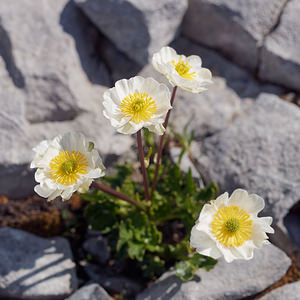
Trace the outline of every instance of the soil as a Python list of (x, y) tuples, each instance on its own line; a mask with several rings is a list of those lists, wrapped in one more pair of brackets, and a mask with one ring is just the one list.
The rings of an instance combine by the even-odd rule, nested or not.
[(30, 197), (26, 199), (12, 200), (4, 196), (0, 196), (0, 227), (8, 226), (11, 227), (25, 230), (43, 237), (47, 237), (61, 234), (62, 228), (62, 224), (60, 212), (55, 206), (55, 205), (47, 203), (44, 199), (36, 196)]

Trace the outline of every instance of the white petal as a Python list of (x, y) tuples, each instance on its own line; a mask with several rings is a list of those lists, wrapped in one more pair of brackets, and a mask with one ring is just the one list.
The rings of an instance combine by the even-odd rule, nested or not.
[(217, 200), (212, 200), (211, 203), (216, 209), (219, 209), (223, 207), (228, 205), (228, 193), (226, 192), (220, 195), (220, 196), (215, 199)]
[(64, 190), (61, 195), (63, 201), (69, 200), (71, 197), (73, 193), (74, 192), (72, 188), (68, 188)]
[(44, 198), (48, 198), (53, 192), (54, 191), (50, 189), (46, 186), (37, 185), (34, 187), (34, 191), (39, 195)]
[(231, 250), (231, 249), (226, 247), (219, 243), (217, 243), (218, 248), (220, 252), (221, 252), (224, 257), (225, 261), (229, 263), (240, 257), (235, 255), (234, 254)]
[(61, 192), (61, 190), (57, 190), (55, 191), (50, 195), (49, 196), (47, 200), (49, 201), (53, 200), (59, 196), (60, 196)]
[(89, 171), (87, 175), (89, 178), (93, 178), (95, 179), (101, 177), (103, 177), (105, 174), (104, 170), (100, 168), (95, 168), (97, 169), (93, 169)]
[(78, 191), (80, 193), (84, 193), (88, 192), (90, 186), (93, 180), (91, 179), (84, 182), (84, 183), (79, 186)]
[(162, 124), (156, 124), (154, 125), (146, 126), (146, 128), (147, 128), (152, 132), (153, 132), (158, 135), (162, 135), (165, 131), (165, 129)]
[(253, 194), (248, 196), (248, 192), (242, 189), (238, 189), (234, 191), (229, 199), (229, 205), (233, 205), (241, 207), (243, 209), (250, 214), (252, 214), (256, 216), (264, 207), (265, 206), (263, 198), (262, 198), (257, 195)]
[(242, 259), (249, 260), (253, 258), (254, 252), (255, 247), (252, 241), (250, 240), (251, 241), (247, 241), (242, 245), (238, 247), (233, 247), (232, 251), (233, 253), (236, 257), (240, 257)]
[(213, 221), (214, 215), (217, 211), (214, 205), (209, 204), (205, 204), (202, 209), (200, 213), (200, 214), (196, 227), (199, 230), (203, 230), (208, 232), (210, 227), (211, 222)]
[(204, 82), (208, 83), (212, 83), (212, 75), (210, 70), (206, 68), (202, 68), (199, 70), (197, 70), (197, 74), (198, 80), (204, 81)]
[(192, 66), (192, 68), (198, 67), (196, 68), (201, 68), (202, 64), (202, 61), (200, 57), (196, 55), (190, 55), (192, 56), (188, 56), (186, 59), (186, 60), (188, 63), (188, 64)]
[(222, 256), (222, 255), (218, 248), (217, 247), (216, 242), (212, 239), (211, 239), (209, 235), (202, 231), (197, 230), (196, 226), (195, 225), (192, 229), (191, 233), (190, 244), (192, 248), (196, 248), (197, 252), (203, 255), (209, 256), (216, 259)]

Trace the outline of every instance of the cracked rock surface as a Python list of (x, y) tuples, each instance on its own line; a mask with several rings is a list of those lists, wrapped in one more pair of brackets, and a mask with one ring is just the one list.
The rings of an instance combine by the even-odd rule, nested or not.
[(241, 260), (237, 260), (229, 264), (220, 259), (215, 267), (211, 271), (199, 270), (192, 281), (182, 282), (174, 273), (174, 271), (169, 271), (165, 273), (155, 282), (138, 296), (136, 300), (180, 300), (184, 299), (199, 300), (232, 300), (239, 299), (253, 295), (263, 290), (281, 278), (285, 273), (291, 264), (290, 260), (284, 252), (272, 245), (268, 245), (256, 252), (253, 259), (249, 261)]
[(242, 66), (254, 71), (257, 64), (259, 52), (259, 47), (263, 42), (264, 38), (277, 22), (279, 16), (286, 0), (253, 0), (249, 1), (237, 0), (225, 1), (227, 0), (191, 0), (183, 25), (183, 34), (193, 40), (205, 45), (221, 51), (228, 57)]
[(230, 192), (239, 187), (262, 196), (267, 203), (263, 213), (272, 216), (275, 223), (282, 219), (288, 212), (291, 207), (299, 201), (300, 185), (299, 169), (300, 165), (300, 110), (296, 105), (284, 102), (275, 95), (267, 94), (261, 94), (254, 105), (244, 112), (243, 116), (235, 119), (232, 124), (215, 135), (204, 140), (203, 145), (199, 144), (201, 154), (199, 159), (205, 167), (212, 180), (217, 182), (221, 190)]
[(47, 239), (39, 237), (21, 230), (4, 227), (0, 229), (0, 237), (2, 242), (0, 245), (0, 296), (9, 299), (63, 299), (77, 289), (77, 278), (71, 250), (67, 240), (60, 237)]

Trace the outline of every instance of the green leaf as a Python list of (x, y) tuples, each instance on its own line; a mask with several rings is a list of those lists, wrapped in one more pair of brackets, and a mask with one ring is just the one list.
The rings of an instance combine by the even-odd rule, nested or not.
[(129, 222), (125, 222), (121, 221), (119, 229), (119, 238), (117, 244), (117, 246), (116, 250), (119, 251), (120, 251), (123, 246), (127, 244), (131, 239), (132, 241), (133, 236), (133, 232), (130, 226)]
[(209, 257), (204, 256), (197, 253), (196, 252), (193, 256), (185, 261), (180, 262), (175, 265), (175, 271), (176, 275), (184, 281), (186, 281), (191, 280), (194, 276), (195, 272), (200, 268), (205, 268), (207, 271), (213, 268), (217, 261)]
[(181, 261), (183, 262), (176, 263), (175, 268), (175, 273), (181, 280), (186, 281), (187, 281), (193, 278), (194, 275), (196, 270), (193, 266), (189, 261)]
[(137, 259), (138, 261), (142, 261), (146, 250), (145, 247), (146, 247), (145, 243), (135, 242), (134, 241), (130, 241), (128, 244), (128, 256), (132, 259)]
[(218, 187), (216, 183), (214, 182), (212, 182), (210, 183), (198, 193), (197, 198), (198, 200), (202, 200), (207, 202), (208, 201), (215, 199), (216, 196), (218, 192)]
[(145, 255), (144, 260), (140, 263), (140, 267), (143, 273), (143, 276), (147, 278), (153, 279), (153, 277), (157, 277), (161, 275), (165, 270), (165, 261), (157, 255), (147, 254)]
[(196, 253), (195, 253), (190, 260), (189, 260), (191, 264), (197, 268), (203, 268), (207, 270), (207, 271), (213, 268), (217, 262), (217, 260), (213, 259), (213, 258)]
[(195, 193), (196, 189), (195, 183), (193, 177), (192, 178), (192, 173), (191, 168), (189, 168), (186, 178), (186, 193), (190, 194), (191, 195)]
[(97, 230), (103, 233), (107, 233), (111, 231), (116, 225), (117, 227), (119, 222), (116, 215), (117, 207), (115, 203), (108, 201), (106, 201), (102, 203), (92, 203), (87, 206), (84, 211), (84, 215), (88, 220), (93, 230)]

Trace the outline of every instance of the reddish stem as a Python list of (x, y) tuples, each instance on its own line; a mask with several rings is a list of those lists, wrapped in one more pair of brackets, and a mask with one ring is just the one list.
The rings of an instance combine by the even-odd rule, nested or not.
[(108, 187), (100, 183), (94, 181), (93, 183), (92, 181), (92, 187), (93, 187), (106, 193), (110, 195), (118, 198), (132, 204), (136, 206), (139, 206), (138, 202), (123, 194)]
[(140, 163), (143, 177), (144, 188), (145, 196), (146, 201), (149, 201), (149, 195), (148, 184), (148, 180), (147, 173), (145, 165), (143, 148), (142, 141), (141, 131), (140, 129), (137, 133), (137, 139), (139, 154)]
[[(166, 132), (171, 111), (171, 109), (170, 109), (167, 114), (163, 125), (165, 129), (165, 130), (164, 134), (160, 137), (158, 150), (157, 159), (154, 177), (153, 179), (151, 193), (151, 199), (153, 196), (153, 194), (155, 190), (157, 182), (159, 169), (160, 165), (161, 156), (162, 156), (163, 147), (164, 139)], [(174, 102), (176, 92), (177, 90), (177, 86), (174, 86), (172, 93), (171, 99), (170, 101), (172, 107)]]

